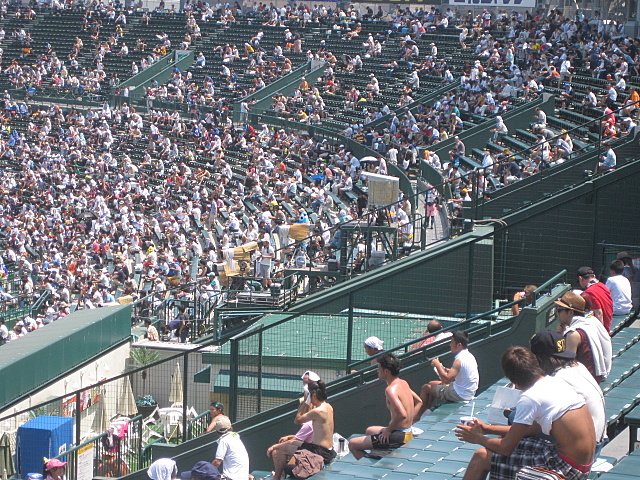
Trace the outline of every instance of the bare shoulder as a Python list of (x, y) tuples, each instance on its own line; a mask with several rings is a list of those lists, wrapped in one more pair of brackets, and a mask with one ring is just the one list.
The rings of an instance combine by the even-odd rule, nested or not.
[(396, 395), (400, 392), (407, 388), (410, 388), (408, 384), (404, 379), (397, 378), (386, 387), (385, 392), (388, 395)]

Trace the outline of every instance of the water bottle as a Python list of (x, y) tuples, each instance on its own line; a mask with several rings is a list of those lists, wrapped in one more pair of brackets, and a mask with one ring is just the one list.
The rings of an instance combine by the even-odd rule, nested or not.
[(339, 441), (339, 453), (342, 454), (346, 452), (345, 441), (345, 439), (344, 438), (340, 438)]

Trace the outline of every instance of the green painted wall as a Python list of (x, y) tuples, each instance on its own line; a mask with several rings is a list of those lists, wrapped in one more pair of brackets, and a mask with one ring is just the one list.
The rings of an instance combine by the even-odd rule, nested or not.
[(72, 369), (97, 356), (129, 338), (131, 334), (131, 305), (89, 310), (80, 310), (24, 337), (1, 347), (0, 366), (0, 411), (12, 403), (21, 399), (32, 392), (66, 374)]
[(598, 178), (512, 214), (503, 217), (509, 226), (496, 234), (497, 262), (495, 272), (495, 288), (502, 291), (512, 286), (521, 286), (531, 283), (536, 284), (546, 278), (559, 269), (566, 269), (569, 273), (569, 281), (576, 283), (574, 274), (579, 267), (589, 264), (599, 272), (602, 268), (602, 255), (598, 243), (637, 245), (640, 240), (638, 222), (640, 215), (640, 162), (636, 161)]

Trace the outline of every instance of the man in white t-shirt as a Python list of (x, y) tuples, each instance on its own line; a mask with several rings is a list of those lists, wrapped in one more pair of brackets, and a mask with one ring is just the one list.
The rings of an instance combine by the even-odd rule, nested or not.
[[(455, 433), (460, 440), (481, 445), (483, 448), (476, 450), (465, 473), (464, 480), (478, 480), (486, 478), (488, 473), (493, 480), (512, 480), (523, 467), (540, 467), (556, 473), (566, 480), (587, 480), (594, 457), (596, 443), (594, 425), (584, 400), (573, 388), (564, 381), (544, 374), (535, 355), (526, 347), (514, 346), (506, 350), (502, 356), (502, 367), (506, 377), (523, 393), (517, 404), (514, 421), (511, 426), (488, 425), (475, 418), (471, 425), (458, 425)], [(539, 437), (540, 433), (554, 436), (556, 443)], [(490, 438), (485, 435), (499, 435)]]
[(632, 292), (631, 283), (628, 278), (622, 275), (625, 266), (623, 260), (614, 260), (610, 265), (610, 276), (606, 282), (606, 286), (610, 290), (613, 302), (613, 315), (626, 315), (633, 309), (632, 300)]
[(221, 435), (218, 441), (218, 445), (215, 458), (212, 463), (215, 467), (219, 468), (222, 464), (222, 474), (226, 479), (233, 480), (245, 480), (249, 478), (249, 459), (247, 451), (238, 433), (232, 431), (231, 423), (227, 416), (221, 416), (216, 423), (215, 431)]
[(539, 364), (545, 374), (553, 376), (564, 381), (572, 387), (578, 394), (584, 398), (586, 406), (592, 418), (595, 430), (596, 440), (601, 446), (605, 439), (607, 426), (606, 421), (605, 401), (602, 390), (591, 374), (584, 365), (576, 361), (576, 354), (566, 349), (566, 342), (562, 334), (551, 330), (545, 330), (535, 334), (530, 340), (531, 351), (536, 355)]
[(438, 358), (432, 359), (431, 363), (441, 380), (431, 382), (422, 386), (420, 397), (423, 403), (414, 418), (414, 422), (418, 421), (424, 414), (431, 414), (431, 409), (436, 403), (455, 402), (462, 402), (471, 400), (475, 395), (479, 382), (479, 375), (477, 361), (467, 348), (469, 340), (467, 334), (463, 331), (455, 331), (451, 339), (450, 348), (455, 357), (451, 368), (444, 367)]

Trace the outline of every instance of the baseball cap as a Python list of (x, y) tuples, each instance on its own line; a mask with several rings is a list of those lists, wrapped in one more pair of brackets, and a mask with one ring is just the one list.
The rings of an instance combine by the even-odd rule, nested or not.
[(213, 466), (210, 462), (204, 461), (198, 461), (190, 471), (180, 473), (182, 478), (194, 478), (200, 480), (213, 480), (219, 478), (220, 474), (216, 467)]
[(550, 330), (546, 330), (536, 333), (530, 340), (531, 351), (535, 354), (540, 355), (547, 355), (562, 358), (567, 358), (572, 359), (576, 356), (574, 352), (566, 351), (566, 344), (564, 336), (557, 332)]
[(220, 417), (216, 422), (215, 427), (215, 431), (219, 433), (225, 433), (231, 429), (231, 423), (228, 417)]
[(567, 292), (559, 299), (553, 302), (558, 306), (571, 309), (579, 313), (585, 313), (586, 309), (586, 303), (585, 299), (581, 296), (575, 293), (571, 292)]
[(577, 272), (577, 276), (582, 277), (588, 276), (591, 275), (595, 275), (594, 271), (591, 267), (585, 266), (584, 267), (580, 267)]
[(63, 462), (60, 460), (56, 458), (46, 461), (45, 465), (45, 469), (47, 470), (51, 470), (52, 468), (56, 468), (63, 467), (67, 465), (67, 462)]
[(217, 409), (222, 410), (224, 409), (224, 404), (218, 401), (214, 401), (216, 402), (212, 402), (210, 406)]

